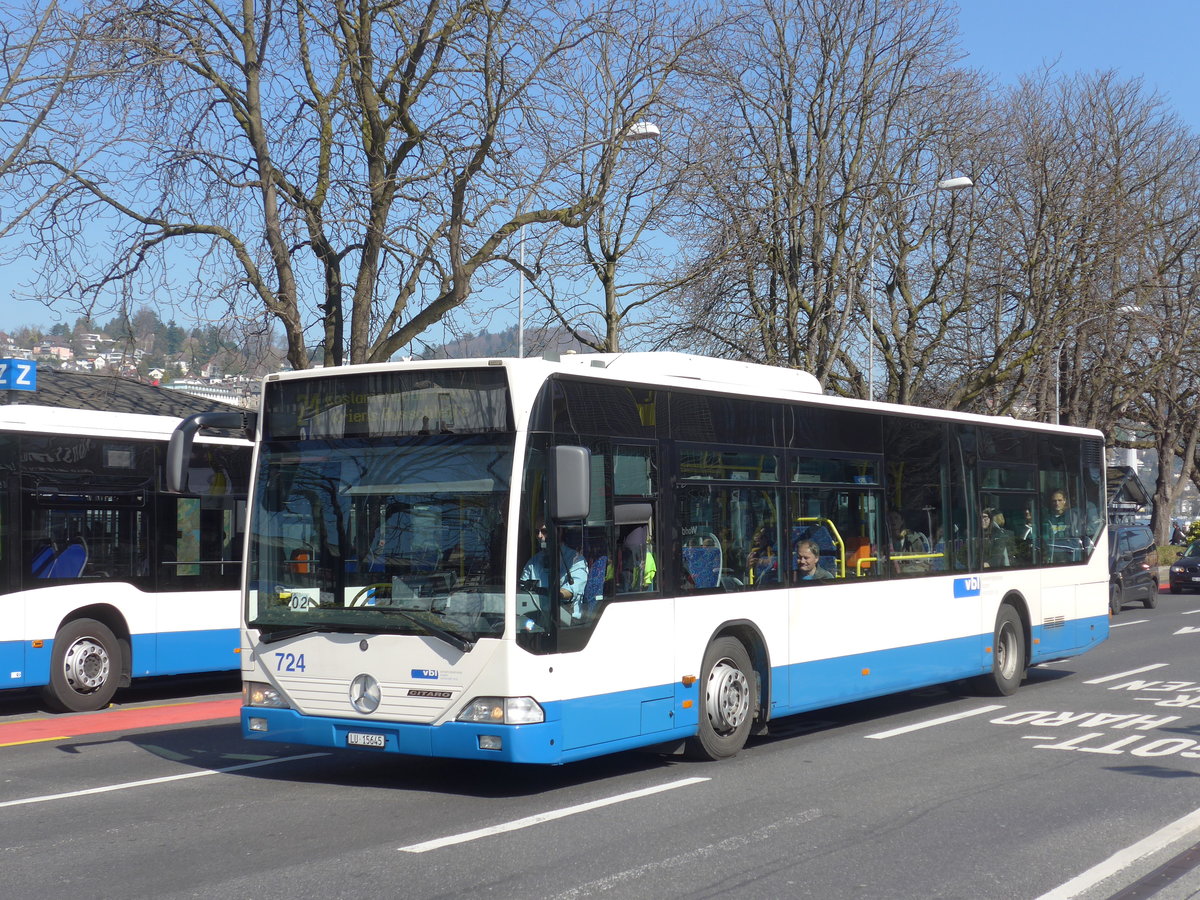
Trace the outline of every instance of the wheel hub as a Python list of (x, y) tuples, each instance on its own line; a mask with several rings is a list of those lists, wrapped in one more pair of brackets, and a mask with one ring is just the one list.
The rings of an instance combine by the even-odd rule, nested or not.
[(78, 693), (90, 693), (100, 688), (108, 678), (111, 663), (107, 652), (103, 646), (91, 638), (85, 637), (74, 642), (67, 650), (64, 657), (64, 673), (68, 685)]
[(1003, 677), (1010, 678), (1015, 674), (1017, 663), (1015, 646), (1016, 642), (1014, 633), (1011, 625), (1006, 623), (1001, 630), (995, 652), (997, 656), (998, 668)]
[(734, 731), (746, 720), (750, 707), (750, 685), (744, 673), (729, 659), (722, 659), (712, 667), (709, 675), (706, 692), (706, 712), (714, 730), (720, 734), (727, 734)]

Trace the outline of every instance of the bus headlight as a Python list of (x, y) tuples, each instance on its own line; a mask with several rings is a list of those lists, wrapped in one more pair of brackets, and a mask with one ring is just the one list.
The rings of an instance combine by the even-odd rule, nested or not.
[(279, 691), (270, 684), (257, 682), (243, 682), (243, 706), (254, 707), (288, 708), (290, 706)]
[(541, 723), (545, 721), (544, 712), (540, 705), (531, 697), (478, 697), (469, 702), (457, 717), (457, 721), (485, 724), (498, 724), (517, 725)]

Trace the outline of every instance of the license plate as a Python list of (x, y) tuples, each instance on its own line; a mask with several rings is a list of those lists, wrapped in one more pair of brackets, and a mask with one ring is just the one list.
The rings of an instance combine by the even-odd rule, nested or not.
[(386, 745), (386, 739), (385, 735), (377, 734), (349, 732), (347, 735), (347, 745), (354, 746), (376, 748), (384, 748)]
[(1192, 576), (1191, 579), (1194, 582), (1200, 582), (1200, 576)]

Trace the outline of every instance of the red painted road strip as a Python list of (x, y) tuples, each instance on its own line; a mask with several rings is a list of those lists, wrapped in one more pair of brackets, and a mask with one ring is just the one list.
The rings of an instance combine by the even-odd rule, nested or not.
[(0, 725), (0, 746), (67, 738), (93, 734), (195, 722), (238, 718), (241, 705), (241, 698), (229, 699), (170, 705), (107, 710), (101, 712), (16, 721)]

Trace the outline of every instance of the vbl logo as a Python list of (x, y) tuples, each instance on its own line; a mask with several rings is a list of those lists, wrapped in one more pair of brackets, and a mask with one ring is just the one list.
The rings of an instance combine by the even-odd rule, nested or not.
[(437, 680), (439, 676), (438, 670), (430, 669), (413, 669), (411, 672), (411, 677), (415, 679), (426, 679)]
[(968, 576), (966, 577), (956, 578), (954, 582), (954, 595), (956, 598), (965, 597), (972, 597), (979, 596), (981, 591), (981, 584), (979, 576)]

